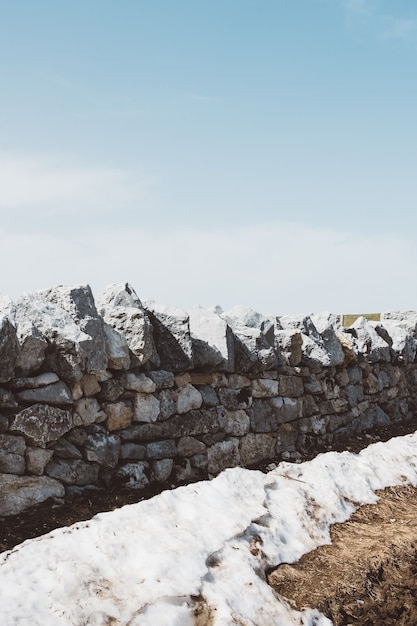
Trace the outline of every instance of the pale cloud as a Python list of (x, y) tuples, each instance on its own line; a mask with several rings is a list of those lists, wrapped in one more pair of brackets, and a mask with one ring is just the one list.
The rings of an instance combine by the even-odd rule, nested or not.
[(118, 206), (129, 206), (148, 196), (152, 182), (139, 172), (103, 167), (95, 167), (52, 158), (24, 156), (9, 154), (0, 154), (0, 213), (9, 214), (16, 210), (36, 210), (41, 214), (46, 214), (51, 211), (58, 214), (70, 211), (71, 214), (88, 213), (113, 209)]
[(417, 249), (414, 241), (393, 235), (379, 235), (367, 236), (355, 231), (346, 232), (298, 224), (271, 222), (232, 229), (218, 229), (207, 231), (178, 229), (169, 233), (147, 228), (126, 229), (95, 236), (93, 229), (72, 238), (37, 234), (32, 236), (2, 232), (1, 265), (9, 270), (3, 273), (1, 291), (15, 298), (22, 292), (63, 284), (90, 283), (96, 296), (111, 282), (131, 282), (140, 296), (185, 308), (198, 304), (205, 306), (219, 304), (226, 309), (239, 304), (250, 306), (264, 313), (304, 313), (328, 310), (336, 313), (359, 312), (378, 312), (391, 309), (415, 309), (414, 286), (417, 278)]

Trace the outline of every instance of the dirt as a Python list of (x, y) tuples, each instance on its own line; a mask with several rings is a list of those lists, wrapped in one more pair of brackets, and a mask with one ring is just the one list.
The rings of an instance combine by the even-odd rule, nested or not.
[[(415, 626), (417, 622), (417, 490), (410, 487), (399, 487), (381, 491), (379, 504), (361, 507), (348, 522), (332, 527), (332, 545), (321, 547), (303, 557), (297, 564), (280, 566), (268, 576), (270, 584), (294, 606), (300, 609), (305, 606), (317, 608), (332, 620), (336, 626), (360, 625), (367, 626)], [(10, 549), (24, 540), (42, 535), (58, 527), (67, 526), (76, 522), (89, 519), (98, 512), (107, 511), (148, 498), (173, 485), (164, 485), (159, 488), (140, 492), (132, 490), (91, 491), (78, 496), (49, 500), (18, 515), (0, 518), (0, 552)], [(371, 443), (380, 440), (384, 441), (417, 430), (417, 419), (412, 422), (397, 424), (357, 436), (335, 449), (358, 452)], [(305, 452), (300, 460), (307, 460), (326, 449)]]
[(337, 626), (359, 625), (364, 626), (390, 625), (413, 626), (417, 625), (417, 489), (408, 486), (387, 489), (378, 493), (380, 499), (377, 504), (362, 506), (346, 523), (334, 525), (331, 530), (331, 545), (322, 546), (304, 556), (295, 565), (283, 564), (268, 575), (269, 583), (277, 593), (287, 599), (291, 605), (299, 609), (304, 607), (317, 608)]

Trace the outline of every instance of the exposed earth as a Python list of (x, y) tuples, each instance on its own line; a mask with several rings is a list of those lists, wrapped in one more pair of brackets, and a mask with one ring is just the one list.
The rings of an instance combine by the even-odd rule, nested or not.
[[(332, 529), (332, 545), (321, 547), (306, 555), (296, 565), (282, 565), (268, 575), (270, 584), (295, 607), (311, 606), (320, 610), (338, 626), (359, 625), (392, 625), (415, 626), (417, 622), (417, 489), (405, 486), (386, 490), (378, 494), (381, 498), (377, 505), (363, 506), (347, 523), (335, 525)], [(151, 497), (156, 491), (103, 491), (88, 491), (82, 495), (50, 500), (16, 516), (0, 517), (0, 552), (10, 549), (26, 539), (39, 536), (59, 527), (70, 525), (77, 521), (89, 519), (98, 512), (107, 511)], [(358, 435), (334, 450), (358, 452), (375, 441), (383, 441), (417, 430), (417, 418), (411, 422), (393, 424), (389, 427)], [(307, 460), (328, 449), (317, 450), (302, 455), (301, 461)], [(172, 488), (172, 485), (163, 485), (160, 490)]]

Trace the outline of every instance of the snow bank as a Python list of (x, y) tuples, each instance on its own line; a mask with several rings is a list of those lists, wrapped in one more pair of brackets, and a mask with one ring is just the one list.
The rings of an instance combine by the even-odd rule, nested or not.
[(330, 452), (300, 465), (284, 463), (268, 474), (237, 468), (227, 470), (210, 482), (202, 482), (160, 494), (152, 499), (111, 512), (98, 515), (90, 521), (56, 530), (40, 538), (28, 541), (0, 556), (0, 594), (2, 626), (102, 626), (111, 624), (137, 626), (239, 625), (256, 626), (324, 626), (332, 623), (315, 610), (294, 611), (266, 584), (265, 569), (283, 562), (294, 562), (316, 546), (330, 542), (329, 526), (347, 519), (359, 505), (377, 501), (375, 490), (402, 484), (417, 485), (417, 433), (372, 445), (359, 454)]

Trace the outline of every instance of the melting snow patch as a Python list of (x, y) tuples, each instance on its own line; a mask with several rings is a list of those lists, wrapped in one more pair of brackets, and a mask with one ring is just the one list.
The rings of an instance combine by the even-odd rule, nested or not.
[(202, 626), (209, 623), (215, 626), (324, 626), (332, 623), (314, 609), (294, 610), (268, 586), (265, 572), (274, 565), (296, 562), (304, 553), (330, 541), (329, 525), (347, 520), (357, 507), (377, 500), (375, 490), (399, 484), (417, 484), (417, 433), (372, 445), (359, 454), (330, 452), (300, 465), (282, 463), (268, 474), (237, 468), (227, 470), (210, 482), (203, 482), (165, 492), (149, 500), (96, 516), (92, 520), (54, 531), (40, 538), (27, 541), (0, 556), (0, 607), (3, 626), (102, 626), (111, 624), (137, 626)]

